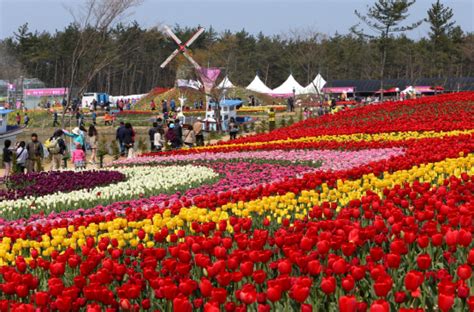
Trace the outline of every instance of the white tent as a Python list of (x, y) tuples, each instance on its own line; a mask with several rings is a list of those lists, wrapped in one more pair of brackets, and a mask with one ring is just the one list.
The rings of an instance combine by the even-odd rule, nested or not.
[(285, 82), (278, 87), (272, 90), (271, 94), (275, 96), (288, 96), (293, 94), (294, 91), (296, 95), (301, 94), (303, 94), (305, 88), (300, 85), (291, 74), (290, 75)]
[(232, 83), (228, 77), (229, 76), (225, 76), (225, 78), (221, 81), (217, 87), (219, 89), (228, 89), (236, 87), (232, 84)]
[(319, 74), (318, 74), (313, 81), (304, 88), (303, 94), (319, 94), (322, 92), (322, 88), (325, 86), (326, 82), (323, 77)]
[(272, 90), (263, 83), (258, 76), (259, 75), (256, 75), (252, 82), (246, 87), (246, 89), (252, 91), (260, 93), (264, 93), (268, 94), (272, 93)]

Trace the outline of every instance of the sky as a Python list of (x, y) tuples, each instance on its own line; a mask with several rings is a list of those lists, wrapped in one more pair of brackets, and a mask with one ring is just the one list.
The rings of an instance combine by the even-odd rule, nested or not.
[[(200, 25), (206, 27), (213, 26), (216, 31), (221, 32), (225, 30), (238, 31), (244, 29), (253, 34), (262, 32), (266, 35), (287, 35), (294, 31), (315, 31), (332, 36), (336, 31), (343, 34), (348, 32), (349, 28), (358, 22), (354, 14), (355, 9), (365, 12), (367, 5), (373, 4), (375, 0), (239, 0), (144, 0), (140, 7), (134, 8), (124, 22), (136, 20), (143, 27), (147, 28), (163, 24), (187, 26), (195, 26)], [(62, 29), (73, 20), (65, 6), (78, 6), (84, 0), (0, 0), (0, 39), (12, 36), (19, 26), (28, 22), (30, 30), (45, 31), (53, 32), (57, 29)], [(474, 0), (445, 0), (441, 2), (452, 8), (454, 13), (454, 20), (461, 26), (464, 31), (474, 32)], [(407, 22), (414, 22), (426, 17), (426, 12), (434, 0), (418, 0), (412, 8)], [(426, 23), (407, 35), (416, 39), (426, 36), (429, 30)]]

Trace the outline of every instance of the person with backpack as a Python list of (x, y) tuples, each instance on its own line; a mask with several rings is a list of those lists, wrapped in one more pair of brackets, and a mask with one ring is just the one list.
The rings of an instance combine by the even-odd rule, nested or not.
[(28, 174), (29, 173), (36, 172), (40, 172), (42, 169), (42, 159), (44, 158), (44, 154), (43, 145), (39, 142), (37, 133), (33, 133), (31, 136), (31, 141), (32, 142), (28, 143), (27, 147), (28, 156), (26, 164)]
[(45, 142), (45, 146), (50, 154), (52, 155), (52, 163), (51, 170), (59, 170), (61, 166), (61, 162), (64, 157), (64, 154), (66, 150), (66, 145), (63, 139), (62, 140), (63, 131), (59, 129), (57, 130), (56, 130), (51, 138)]
[(17, 144), (16, 155), (16, 172), (20, 173), (24, 173), (26, 168), (26, 164), (28, 156), (28, 153), (26, 147), (26, 141), (22, 141)]

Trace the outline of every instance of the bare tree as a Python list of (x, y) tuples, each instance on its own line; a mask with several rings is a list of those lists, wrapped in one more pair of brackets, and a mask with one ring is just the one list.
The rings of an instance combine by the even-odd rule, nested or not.
[(73, 17), (75, 26), (78, 28), (79, 33), (73, 53), (71, 57), (69, 84), (69, 90), (67, 98), (67, 105), (63, 108), (62, 123), (64, 127), (65, 114), (72, 104), (73, 90), (77, 90), (76, 95), (78, 98), (83, 94), (89, 84), (99, 72), (111, 64), (115, 62), (124, 51), (132, 51), (135, 47), (127, 45), (127, 42), (121, 42), (114, 46), (110, 46), (110, 38), (112, 35), (112, 29), (121, 19), (125, 17), (130, 9), (141, 4), (143, 0), (86, 0), (84, 4), (77, 8), (68, 7), (68, 9)]

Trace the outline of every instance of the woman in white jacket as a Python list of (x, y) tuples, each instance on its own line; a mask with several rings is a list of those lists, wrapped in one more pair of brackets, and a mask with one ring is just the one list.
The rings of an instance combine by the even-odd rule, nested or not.
[(22, 173), (26, 172), (25, 171), (27, 158), (28, 158), (28, 152), (26, 148), (26, 145), (25, 141), (22, 141), (17, 144), (16, 155), (16, 167), (17, 172)]
[(162, 128), (158, 128), (154, 135), (154, 145), (156, 149), (156, 151), (161, 151), (163, 147), (164, 143), (164, 132)]

